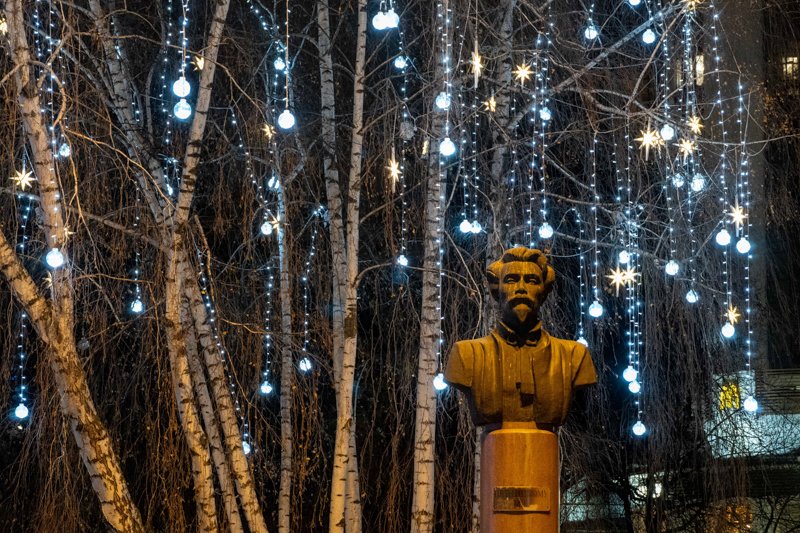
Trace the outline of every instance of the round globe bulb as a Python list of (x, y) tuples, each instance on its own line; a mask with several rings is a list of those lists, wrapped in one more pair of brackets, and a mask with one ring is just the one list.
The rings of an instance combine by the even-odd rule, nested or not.
[(70, 145), (66, 143), (62, 143), (58, 151), (59, 156), (65, 158), (70, 157), (71, 153), (71, 149)]
[(599, 32), (596, 27), (592, 23), (584, 29), (584, 35), (585, 39), (590, 40), (594, 40), (599, 36)]
[(448, 137), (445, 137), (441, 142), (439, 147), (439, 151), (442, 156), (448, 157), (453, 155), (456, 151), (456, 147), (452, 140)]
[(65, 260), (63, 255), (61, 251), (57, 248), (53, 248), (45, 255), (45, 261), (48, 266), (54, 269), (59, 268), (64, 265)]
[(623, 265), (627, 265), (630, 261), (631, 257), (629, 252), (627, 250), (623, 250), (619, 252), (618, 257), (618, 262)]
[(144, 310), (144, 304), (141, 299), (137, 298), (132, 301), (130, 305), (130, 309), (132, 313), (139, 314), (143, 312)]
[(633, 7), (636, 7), (640, 5), (641, 4), (641, 0), (628, 0), (629, 5)]
[(451, 102), (451, 96), (446, 92), (442, 91), (436, 96), (435, 101), (435, 105), (438, 110), (443, 111), (449, 109)]
[(678, 274), (679, 270), (679, 263), (672, 259), (666, 263), (665, 268), (665, 273), (670, 276), (674, 276)]
[[(674, 127), (669, 124), (664, 124), (660, 130), (660, 135), (664, 141), (671, 141), (675, 135), (675, 131)], [(647, 31), (652, 31), (651, 29)]]
[(588, 347), (588, 341), (582, 336), (580, 336), (577, 340), (577, 342), (583, 345)]
[(403, 254), (401, 254), (397, 259), (397, 264), (403, 267), (404, 267), (408, 266), (409, 262), (408, 258)]
[(404, 56), (400, 55), (395, 58), (393, 63), (394, 67), (398, 69), (399, 70), (404, 70), (408, 65), (408, 59)]
[(184, 76), (182, 76), (173, 83), (172, 90), (175, 95), (180, 98), (185, 98), (190, 94), (191, 90), (191, 86)]
[(483, 229), (481, 223), (476, 220), (475, 219), (472, 223), (472, 227), (471, 232), (474, 234), (479, 234), (482, 230)]
[(285, 71), (287, 66), (285, 61), (283, 57), (279, 57), (274, 60), (273, 65), (276, 70), (281, 72)]
[(299, 361), (298, 366), (301, 371), (306, 372), (310, 371), (312, 369), (312, 365), (311, 361), (308, 357), (304, 357)]
[(265, 380), (265, 381), (261, 383), (260, 388), (260, 393), (264, 395), (268, 395), (273, 391), (273, 387), (272, 386), (269, 382)]
[(637, 436), (641, 436), (645, 434), (647, 430), (645, 425), (640, 421), (638, 421), (633, 425), (632, 430), (632, 432)]
[(672, 182), (675, 187), (678, 188), (682, 187), (685, 183), (685, 179), (683, 175), (679, 173), (672, 176)]
[(281, 129), (287, 130), (293, 128), (295, 124), (295, 118), (293, 114), (290, 110), (286, 109), (279, 115), (277, 123)]
[(173, 113), (176, 118), (180, 120), (184, 120), (188, 118), (191, 114), (192, 110), (191, 105), (182, 97), (175, 105), (173, 109)]
[(463, 233), (471, 233), (472, 231), (472, 224), (469, 220), (465, 219), (459, 224), (459, 230)]
[(743, 404), (744, 410), (751, 413), (755, 413), (758, 409), (758, 403), (756, 399), (752, 395), (748, 395), (746, 399), (744, 400)]
[(736, 246), (737, 251), (741, 254), (746, 254), (751, 250), (751, 245), (748, 239), (743, 237), (737, 241)]
[(386, 28), (391, 29), (397, 28), (399, 24), (399, 16), (392, 7), (385, 14)]
[(260, 227), (260, 231), (263, 235), (267, 236), (272, 234), (273, 228), (273, 227), (272, 223), (268, 221), (264, 221)]
[(380, 10), (372, 19), (372, 24), (374, 29), (380, 31), (387, 29), (387, 23), (386, 14)]
[(21, 403), (14, 409), (14, 414), (16, 418), (21, 420), (27, 418), (29, 415), (29, 409), (25, 404)]
[[(653, 30), (648, 28), (648, 29), (643, 32), (642, 37), (642, 41), (646, 44), (651, 44), (655, 42), (656, 38), (656, 34)], [(665, 140), (669, 140), (667, 139), (665, 138)], [(674, 131), (673, 134), (674, 136)]]
[(245, 455), (249, 455), (251, 452), (252, 451), (251, 446), (247, 441), (243, 441), (242, 444), (243, 450)]
[(602, 304), (598, 300), (594, 300), (589, 307), (588, 311), (590, 316), (594, 318), (598, 318), (603, 315), (604, 311)]
[(686, 293), (685, 298), (686, 299), (688, 303), (694, 304), (695, 303), (699, 300), (699, 296), (697, 292), (692, 289)]
[(439, 372), (435, 377), (433, 381), (433, 385), (434, 389), (438, 391), (442, 391), (448, 388), (448, 384), (445, 382), (443, 373)]
[(706, 180), (702, 175), (698, 173), (693, 178), (691, 182), (691, 187), (692, 191), (697, 192), (701, 192), (705, 188)]
[(727, 229), (723, 228), (716, 234), (715, 239), (716, 243), (721, 246), (726, 246), (730, 244), (731, 240), (731, 236)]
[(552, 226), (548, 222), (544, 222), (538, 229), (538, 234), (541, 239), (549, 239), (553, 237), (554, 231)]
[(627, 366), (622, 375), (624, 380), (630, 383), (637, 379), (638, 375), (638, 371), (634, 369), (631, 365)]
[(542, 121), (548, 121), (552, 119), (552, 114), (551, 110), (547, 107), (542, 107), (539, 111), (539, 115)]
[(629, 383), (628, 388), (630, 392), (634, 394), (638, 394), (639, 393), (641, 389), (641, 385), (640, 384), (637, 380), (634, 380)]
[(722, 336), (728, 339), (733, 337), (735, 333), (735, 327), (729, 322), (727, 322), (722, 326), (721, 331)]

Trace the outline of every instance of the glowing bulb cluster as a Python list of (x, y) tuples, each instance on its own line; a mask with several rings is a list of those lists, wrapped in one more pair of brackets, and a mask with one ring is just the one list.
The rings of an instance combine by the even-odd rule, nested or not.
[(399, 16), (391, 7), (387, 12), (379, 11), (372, 19), (372, 24), (374, 29), (380, 31), (397, 28), (399, 24)]
[(481, 224), (476, 220), (471, 222), (465, 218), (459, 225), (460, 232), (465, 233), (479, 234), (483, 229)]

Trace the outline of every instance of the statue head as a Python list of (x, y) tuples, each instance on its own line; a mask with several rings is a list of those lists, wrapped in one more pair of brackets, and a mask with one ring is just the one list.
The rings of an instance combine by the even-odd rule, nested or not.
[(506, 325), (514, 329), (533, 327), (539, 321), (538, 314), (541, 307), (552, 288), (555, 281), (555, 270), (548, 265), (547, 259), (542, 251), (523, 247), (515, 247), (505, 252), (501, 258), (490, 265), (486, 271), (491, 295), (499, 303), (501, 318)]

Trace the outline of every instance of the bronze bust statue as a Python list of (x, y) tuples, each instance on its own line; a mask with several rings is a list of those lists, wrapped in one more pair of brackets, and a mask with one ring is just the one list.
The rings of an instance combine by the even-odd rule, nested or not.
[(541, 250), (516, 247), (505, 252), (501, 258), (489, 266), (487, 273), (490, 293), (500, 306), (500, 321), (490, 335), (482, 338), (457, 342), (451, 352), (445, 369), (445, 381), (467, 395), (474, 421), (478, 425), (496, 424), (504, 422), (534, 422), (538, 428), (553, 430), (564, 422), (574, 390), (597, 383), (593, 362), (586, 346), (575, 341), (555, 338), (542, 329), (538, 314), (555, 281), (555, 273)]

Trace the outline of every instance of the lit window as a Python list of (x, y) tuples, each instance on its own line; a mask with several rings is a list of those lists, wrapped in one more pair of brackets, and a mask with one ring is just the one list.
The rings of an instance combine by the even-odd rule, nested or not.
[(722, 384), (719, 396), (719, 410), (735, 409), (739, 409), (740, 405), (740, 393), (738, 383), (731, 382)]
[(782, 58), (782, 67), (783, 73), (785, 78), (790, 79), (796, 79), (798, 74), (800, 71), (800, 59), (796, 56), (788, 56)]

